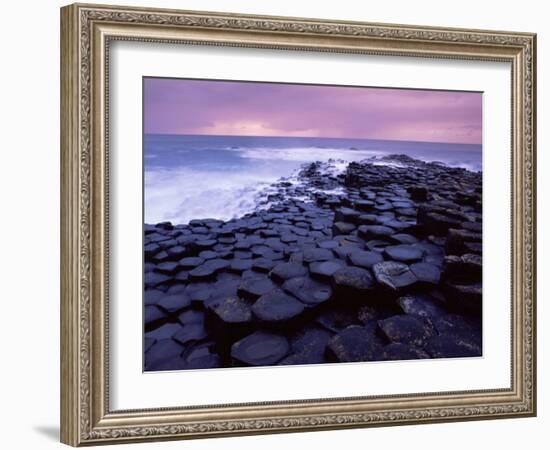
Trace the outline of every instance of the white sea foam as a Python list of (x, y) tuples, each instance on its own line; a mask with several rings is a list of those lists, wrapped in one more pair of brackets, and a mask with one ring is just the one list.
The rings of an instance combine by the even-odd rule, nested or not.
[(362, 150), (339, 148), (301, 147), (295, 147), (279, 149), (275, 148), (246, 148), (238, 149), (241, 157), (262, 160), (279, 160), (303, 162), (336, 160), (357, 161), (380, 154), (380, 152), (372, 150)]
[(145, 173), (145, 197), (144, 218), (146, 223), (156, 223), (162, 221), (170, 221), (174, 223), (188, 223), (191, 219), (204, 218), (213, 218), (225, 220), (241, 216), (254, 210), (265, 197), (262, 191), (269, 188), (270, 184), (277, 180), (277, 176), (256, 175), (239, 172), (222, 174), (218, 171), (200, 171), (183, 168), (172, 170), (156, 170)]

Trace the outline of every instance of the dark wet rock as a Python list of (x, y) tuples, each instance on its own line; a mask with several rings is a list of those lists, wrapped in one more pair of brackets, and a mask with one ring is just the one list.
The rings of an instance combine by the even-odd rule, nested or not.
[(360, 236), (366, 240), (371, 240), (388, 238), (395, 233), (394, 229), (386, 226), (380, 225), (361, 225), (358, 230)]
[(252, 261), (252, 269), (261, 272), (267, 273), (273, 269), (278, 263), (278, 261), (276, 261), (266, 258), (257, 258), (253, 260)]
[(426, 345), (427, 352), (434, 358), (445, 358), (468, 357), (477, 357), (482, 356), (482, 351), (480, 343), (459, 337), (444, 334), (431, 338)]
[(349, 326), (361, 324), (356, 315), (351, 309), (335, 308), (326, 310), (321, 312), (316, 316), (315, 321), (318, 324), (329, 331), (336, 333)]
[(407, 315), (397, 315), (386, 319), (378, 321), (378, 325), (387, 339), (391, 342), (395, 342), (422, 347), (426, 345), (428, 339), (434, 335), (434, 331), (431, 325), (417, 316)]
[(404, 312), (409, 315), (413, 315), (428, 319), (434, 320), (442, 317), (446, 315), (443, 304), (435, 298), (429, 295), (420, 293), (421, 294), (409, 294), (398, 299), (397, 302), (403, 311)]
[(439, 283), (441, 275), (441, 269), (436, 265), (424, 262), (419, 262), (410, 265), (410, 269), (419, 281), (436, 285)]
[(481, 234), (459, 229), (450, 229), (447, 234), (446, 249), (447, 254), (458, 255), (462, 255), (466, 253), (481, 253)]
[(199, 251), (210, 249), (216, 245), (217, 241), (213, 239), (200, 239), (196, 241), (195, 241), (194, 245)]
[(182, 258), (186, 253), (186, 248), (178, 245), (174, 246), (166, 249), (166, 253), (168, 254), (168, 258), (172, 261), (176, 261)]
[(477, 233), (481, 233), (482, 231), (482, 223), (480, 222), (475, 222), (469, 221), (467, 222), (463, 222), (461, 225), (463, 229), (473, 232)]
[(340, 299), (350, 301), (354, 299), (363, 299), (364, 294), (369, 291), (374, 287), (374, 281), (372, 276), (368, 270), (362, 268), (348, 266), (350, 267), (344, 267), (336, 271), (332, 276), (332, 281), (336, 293)]
[(171, 275), (175, 274), (179, 268), (179, 264), (176, 262), (171, 261), (169, 262), (164, 262), (159, 264), (155, 266), (155, 271), (159, 272), (164, 274)]
[(229, 267), (229, 270), (236, 273), (241, 273), (246, 270), (250, 270), (252, 268), (253, 264), (253, 260), (251, 259), (236, 259), (231, 262), (231, 263)]
[(354, 224), (346, 222), (339, 221), (334, 223), (332, 228), (332, 232), (334, 236), (341, 235), (347, 235), (353, 232), (356, 228)]
[(182, 346), (172, 339), (164, 339), (156, 341), (146, 353), (144, 363), (146, 371), (161, 370), (180, 370), (185, 368), (185, 363), (180, 357), (183, 350)]
[(398, 342), (394, 342), (387, 345), (381, 349), (377, 356), (377, 359), (382, 360), (400, 360), (423, 359), (430, 358), (430, 354), (422, 349), (412, 345), (408, 345), (403, 343)]
[(238, 294), (244, 298), (248, 299), (255, 300), (267, 293), (275, 289), (275, 284), (265, 275), (258, 274), (248, 278), (243, 279), (238, 289)]
[(467, 284), (457, 284), (448, 282), (443, 286), (449, 300), (455, 308), (468, 312), (480, 312), (482, 307), (482, 287), (481, 283)]
[(346, 266), (346, 262), (336, 259), (327, 261), (310, 263), (309, 270), (312, 276), (322, 279), (329, 279), (337, 271), (342, 268)]
[(150, 259), (154, 256), (159, 252), (161, 251), (161, 247), (157, 244), (155, 243), (151, 243), (144, 246), (144, 255), (146, 259)]
[(371, 361), (375, 360), (384, 343), (376, 333), (376, 323), (370, 323), (364, 326), (352, 325), (339, 332), (330, 339), (327, 345), (327, 358), (332, 361), (345, 362), (350, 362)]
[(219, 257), (219, 253), (211, 250), (204, 250), (199, 253), (199, 258), (206, 260), (217, 258)]
[(178, 263), (180, 267), (187, 270), (191, 270), (201, 265), (205, 262), (205, 259), (204, 259), (200, 257), (187, 257), (182, 259), (178, 261)]
[(385, 261), (380, 263), (375, 264), (372, 269), (378, 283), (395, 290), (409, 286), (417, 282), (417, 278), (412, 272), (406, 264), (392, 261)]
[(250, 305), (245, 301), (236, 296), (228, 296), (218, 301), (209, 308), (211, 312), (215, 315), (219, 322), (225, 325), (238, 326), (248, 324), (252, 321), (252, 311)]
[(163, 291), (156, 289), (148, 289), (144, 291), (144, 304), (147, 305), (156, 305), (161, 299), (165, 294)]
[(209, 282), (195, 282), (190, 284), (185, 287), (185, 294), (189, 296), (189, 297), (193, 303), (202, 303), (208, 299), (213, 294), (214, 290), (214, 284)]
[(160, 263), (169, 259), (169, 256), (167, 252), (165, 251), (160, 251), (160, 252), (155, 254), (152, 258), (149, 259), (155, 263)]
[(270, 277), (277, 282), (282, 283), (288, 279), (303, 276), (307, 274), (307, 270), (302, 264), (296, 263), (288, 262), (286, 263), (281, 263), (275, 266), (270, 273)]
[(371, 240), (366, 243), (366, 247), (371, 251), (382, 253), (387, 246), (392, 245), (388, 242), (383, 240)]
[(200, 280), (209, 279), (213, 277), (216, 273), (222, 269), (228, 268), (230, 264), (227, 260), (216, 258), (218, 259), (214, 259), (208, 260), (201, 265), (195, 268), (188, 273), (190, 277), (195, 280)]
[(304, 276), (288, 279), (283, 285), (283, 290), (290, 294), (306, 305), (311, 306), (320, 304), (328, 301), (332, 296), (332, 289), (330, 285), (314, 279), (308, 276)]
[(392, 246), (385, 247), (384, 252), (389, 258), (397, 261), (408, 262), (417, 261), (421, 259), (424, 253), (421, 250), (410, 245), (396, 245)]
[(144, 274), (144, 285), (146, 289), (149, 288), (153, 288), (171, 279), (171, 277), (167, 275), (156, 272), (148, 272)]
[(423, 226), (427, 233), (438, 235), (445, 235), (450, 228), (454, 228), (460, 225), (461, 221), (439, 212), (430, 211), (426, 211), (421, 208), (419, 208), (417, 219), (419, 224)]
[(188, 271), (184, 270), (179, 270), (174, 277), (175, 280), (178, 281), (185, 283), (188, 281), (189, 281), (189, 275)]
[(423, 202), (427, 200), (429, 192), (427, 188), (423, 187), (416, 186), (412, 186), (407, 189), (411, 196), (411, 199), (415, 201), (419, 201)]
[(417, 238), (410, 234), (402, 233), (398, 233), (391, 236), (391, 240), (401, 244), (413, 244), (419, 241)]
[(191, 300), (189, 296), (184, 293), (179, 294), (166, 295), (161, 298), (157, 305), (170, 314), (177, 312), (191, 305)]
[(290, 354), (277, 364), (284, 365), (307, 364), (314, 364), (326, 362), (325, 357), (325, 352), (327, 344), (332, 334), (328, 331), (322, 328), (316, 327), (310, 327), (301, 331), (291, 338), (290, 350)]
[(183, 325), (195, 324), (199, 324), (204, 322), (204, 312), (198, 310), (190, 309), (179, 314), (178, 321)]
[(144, 339), (144, 353), (145, 353), (155, 344), (156, 340), (157, 339), (146, 337)]
[(261, 321), (270, 324), (277, 325), (285, 323), (299, 316), (304, 311), (305, 305), (293, 297), (280, 290), (274, 290), (263, 295), (253, 304), (252, 309), (253, 314)]
[(327, 249), (317, 248), (311, 248), (303, 250), (303, 262), (309, 263), (319, 261), (325, 261), (333, 259), (334, 255), (332, 251)]
[(233, 344), (231, 348), (231, 357), (237, 362), (245, 365), (254, 366), (271, 365), (275, 364), (287, 355), (289, 348), (288, 340), (284, 336), (276, 334), (268, 333), (262, 331), (258, 331)]
[(166, 315), (164, 311), (155, 305), (146, 305), (144, 308), (144, 322), (146, 328), (150, 328), (160, 323), (166, 319)]
[(179, 331), (172, 336), (173, 339), (181, 344), (186, 344), (190, 342), (199, 341), (204, 339), (208, 337), (208, 333), (203, 322), (197, 323), (192, 323), (181, 326)]
[(212, 353), (211, 349), (207, 346), (203, 344), (204, 345), (198, 346), (189, 352), (185, 359), (185, 363), (186, 369), (204, 369), (217, 368), (222, 366), (222, 362), (220, 358), (216, 353)]
[(360, 212), (353, 209), (343, 207), (345, 208), (340, 208), (335, 211), (334, 222), (340, 222), (357, 223), (358, 219), (361, 214)]
[(447, 278), (460, 283), (471, 283), (480, 282), (482, 278), (482, 257), (474, 254), (465, 254), (461, 256), (451, 255), (445, 257), (445, 274)]
[(152, 338), (158, 340), (166, 339), (170, 338), (181, 329), (181, 324), (177, 323), (166, 323), (158, 327), (153, 330), (146, 333), (146, 337)]
[(323, 240), (325, 241), (317, 242), (317, 246), (320, 248), (332, 250), (340, 245), (338, 241), (334, 240)]

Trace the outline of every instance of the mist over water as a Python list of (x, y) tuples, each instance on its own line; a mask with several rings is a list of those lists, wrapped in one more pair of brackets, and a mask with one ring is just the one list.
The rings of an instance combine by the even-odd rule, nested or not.
[[(342, 160), (348, 162), (394, 154), (404, 154), (427, 162), (438, 161), (453, 167), (461, 167), (474, 171), (482, 171), (482, 150), (480, 145), (349, 139), (260, 137), (226, 136), (192, 136), (147, 134), (144, 138), (144, 223), (170, 221), (175, 224), (186, 223), (193, 219), (212, 218), (227, 220), (252, 212), (265, 195), (271, 184), (283, 177), (292, 179), (302, 164), (315, 161)], [(346, 164), (340, 163), (336, 166), (344, 171)]]

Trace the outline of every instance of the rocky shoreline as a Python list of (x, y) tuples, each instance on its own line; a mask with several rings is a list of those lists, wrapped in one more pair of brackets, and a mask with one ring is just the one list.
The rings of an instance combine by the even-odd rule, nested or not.
[(434, 163), (425, 163), (400, 154), (349, 164), (338, 173), (335, 161), (307, 163), (293, 180), (282, 180), (272, 186), (259, 209), (243, 217), (224, 222), (212, 219), (194, 220), (185, 226), (162, 223), (144, 226), (144, 370), (150, 371), (269, 365), (280, 365), (481, 356), (482, 352), (482, 204), (482, 174)]

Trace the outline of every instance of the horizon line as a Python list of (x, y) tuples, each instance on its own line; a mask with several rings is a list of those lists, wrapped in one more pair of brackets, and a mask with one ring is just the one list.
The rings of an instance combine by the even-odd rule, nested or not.
[(424, 141), (396, 139), (365, 138), (353, 138), (331, 137), (305, 136), (288, 136), (272, 135), (268, 136), (264, 135), (234, 135), (212, 134), (166, 133), (151, 133), (143, 132), (143, 135), (181, 136), (208, 137), (240, 137), (263, 138), (283, 138), (312, 139), (337, 139), (360, 140), (380, 141), (399, 142), (411, 142), (433, 144), (469, 145), (476, 146), (482, 146), (484, 143), (449, 142), (443, 141)]

